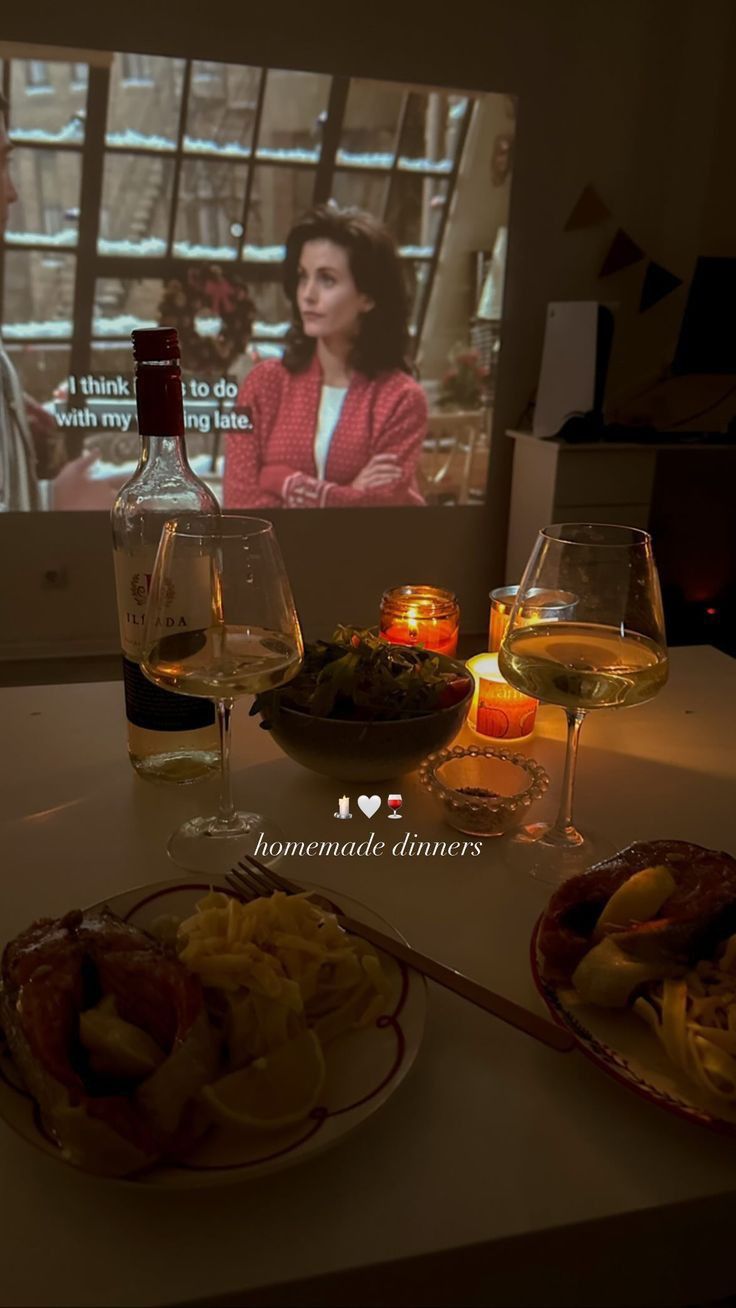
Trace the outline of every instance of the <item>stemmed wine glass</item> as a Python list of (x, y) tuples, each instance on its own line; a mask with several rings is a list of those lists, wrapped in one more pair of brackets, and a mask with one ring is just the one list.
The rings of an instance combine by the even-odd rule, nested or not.
[[(574, 523), (549, 526), (540, 531), (522, 579), (499, 652), (499, 668), (506, 680), (522, 693), (565, 709), (568, 723), (567, 747), (559, 814), (553, 823), (534, 823), (520, 829), (516, 841), (534, 842), (537, 858), (531, 874), (553, 885), (590, 863), (600, 851), (593, 840), (578, 830), (573, 822), (573, 796), (579, 733), (586, 713), (591, 709), (627, 707), (644, 703), (658, 693), (667, 680), (668, 664), (661, 595), (648, 532), (626, 526)], [(541, 609), (535, 617), (529, 597), (537, 588), (574, 593), (574, 612), (554, 621)]]
[(266, 521), (239, 515), (216, 516), (197, 514), (173, 518), (165, 523), (152, 574), (144, 628), (142, 668), (148, 679), (166, 690), (215, 700), (221, 743), (221, 790), (218, 814), (190, 819), (171, 836), (168, 849), (174, 861), (191, 870), (205, 872), (223, 871), (245, 853), (254, 852), (260, 834), (269, 842), (280, 834), (273, 824), (255, 813), (235, 811), (232, 798), (230, 766), (231, 716), (235, 698), (281, 686), (297, 673), (303, 657), (303, 642), (289, 582), (272, 525)]

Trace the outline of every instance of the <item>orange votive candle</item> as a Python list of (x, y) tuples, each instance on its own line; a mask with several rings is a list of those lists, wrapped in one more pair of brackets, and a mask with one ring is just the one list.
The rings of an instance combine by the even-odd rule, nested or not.
[(466, 665), (475, 680), (475, 688), (468, 719), (469, 724), (479, 735), (499, 739), (519, 739), (531, 735), (535, 722), (538, 701), (517, 691), (506, 682), (498, 668), (498, 655), (494, 653), (484, 653), (471, 658)]
[(455, 597), (450, 591), (428, 586), (403, 586), (385, 592), (382, 598), (380, 616), (380, 635), (391, 643), (406, 645), (421, 645), (429, 650), (452, 657), (456, 654), (459, 629), (459, 607)]

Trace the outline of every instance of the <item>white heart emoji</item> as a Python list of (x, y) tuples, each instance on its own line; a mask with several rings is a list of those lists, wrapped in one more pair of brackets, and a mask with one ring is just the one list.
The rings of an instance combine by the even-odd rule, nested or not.
[(371, 818), (376, 812), (380, 808), (381, 800), (380, 796), (376, 794), (369, 796), (364, 794), (359, 796), (357, 802), (359, 808), (367, 818)]

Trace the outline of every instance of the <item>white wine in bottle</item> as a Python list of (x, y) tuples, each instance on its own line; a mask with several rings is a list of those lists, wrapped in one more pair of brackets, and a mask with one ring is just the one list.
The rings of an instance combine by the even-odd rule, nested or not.
[[(129, 756), (135, 771), (144, 779), (182, 783), (197, 781), (217, 770), (221, 764), (214, 705), (203, 699), (175, 694), (152, 684), (141, 671), (142, 641), (149, 584), (164, 521), (180, 512), (220, 514), (216, 497), (189, 467), (186, 454), (178, 334), (172, 327), (133, 331), (133, 350), (136, 369), (136, 397), (141, 448), (139, 466), (116, 498), (112, 512), (114, 563), (123, 660)], [(171, 597), (170, 627), (180, 632), (188, 627), (187, 614), (180, 610), (175, 592)]]

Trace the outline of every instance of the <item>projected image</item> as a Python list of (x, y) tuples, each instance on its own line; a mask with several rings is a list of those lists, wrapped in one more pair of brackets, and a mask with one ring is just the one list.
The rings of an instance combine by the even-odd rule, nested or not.
[(116, 490), (134, 469), (138, 451), (130, 333), (136, 328), (170, 324), (180, 332), (188, 457), (226, 507), (303, 508), (384, 505), (470, 505), (484, 502), (501, 326), (515, 109), (509, 96), (137, 54), (88, 53), (83, 64), (3, 44), (0, 89), (0, 303), (3, 309), (0, 360), (0, 509), (109, 508)]

